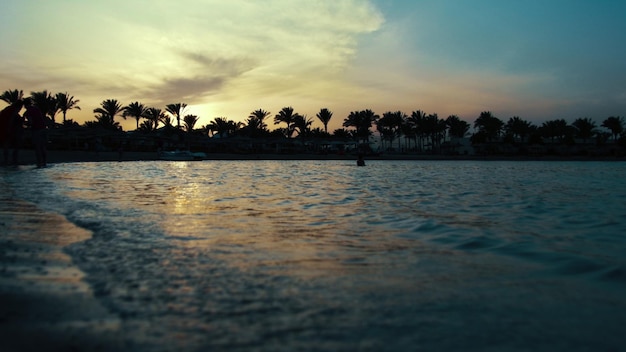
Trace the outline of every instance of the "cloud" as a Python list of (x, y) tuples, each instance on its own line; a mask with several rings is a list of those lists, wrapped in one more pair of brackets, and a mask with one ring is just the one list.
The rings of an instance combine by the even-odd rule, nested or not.
[[(68, 0), (58, 0), (53, 3), (25, 0), (16, 4), (12, 26), (0, 25), (6, 42), (4, 52), (12, 62), (1, 62), (3, 71), (19, 72), (19, 77), (0, 74), (0, 85), (27, 90), (52, 90), (67, 91), (81, 99), (81, 103), (97, 106), (102, 99), (115, 98), (124, 102), (138, 100), (156, 104), (184, 101), (189, 104), (200, 104), (220, 97), (236, 103), (239, 99), (259, 99), (266, 95), (277, 96), (294, 94), (304, 96), (329, 95), (330, 82), (340, 82), (343, 71), (349, 67), (357, 52), (360, 36), (376, 30), (383, 24), (383, 17), (369, 1), (353, 0), (332, 1), (282, 0), (251, 1), (247, 0), (166, 0), (113, 0), (105, 2), (79, 2)], [(84, 107), (83, 111), (91, 111), (91, 107)]]
[(251, 60), (243, 59), (210, 58), (210, 56), (196, 52), (181, 52), (179, 55), (187, 66), (192, 66), (187, 69), (187, 74), (181, 77), (165, 76), (157, 83), (145, 89), (144, 96), (149, 96), (154, 101), (165, 105), (175, 101), (183, 101), (189, 104), (197, 104), (204, 103), (208, 95), (214, 94), (224, 87), (224, 85), (231, 81), (236, 79), (246, 72), (254, 68), (255, 63)]

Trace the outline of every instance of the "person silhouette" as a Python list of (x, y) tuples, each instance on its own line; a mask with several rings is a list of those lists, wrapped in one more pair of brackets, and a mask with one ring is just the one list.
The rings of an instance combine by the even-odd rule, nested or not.
[(35, 151), (37, 167), (47, 167), (47, 153), (46, 149), (47, 139), (47, 122), (46, 118), (39, 108), (35, 105), (33, 103), (31, 99), (28, 98), (24, 100), (24, 105), (26, 109), (24, 116), (28, 121), (30, 125), (32, 134), (32, 140)]
[(23, 101), (18, 101), (8, 106), (0, 112), (0, 143), (3, 147), (4, 161), (4, 165), (18, 165), (18, 155), (22, 140), (24, 119), (19, 113), (23, 105)]
[(357, 166), (365, 166), (364, 158), (362, 153), (359, 153), (358, 156), (357, 162)]

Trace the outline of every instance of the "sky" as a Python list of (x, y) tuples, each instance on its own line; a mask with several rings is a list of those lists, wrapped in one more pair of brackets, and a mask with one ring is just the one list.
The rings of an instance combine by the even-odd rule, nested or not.
[[(199, 116), (198, 128), (218, 117), (244, 122), (253, 110), (262, 109), (270, 112), (269, 128), (274, 130), (273, 116), (286, 106), (313, 119), (313, 127), (323, 127), (315, 116), (324, 107), (334, 112), (328, 131), (340, 128), (350, 111), (371, 109), (380, 115), (388, 111), (437, 113), (441, 119), (453, 114), (471, 123), (485, 110), (504, 121), (515, 115), (539, 125), (546, 120), (588, 117), (601, 121), (610, 116), (626, 116), (626, 0), (409, 0), (117, 0), (97, 1), (75, 0), (8, 0), (0, 11), (0, 91), (20, 89), (27, 95), (34, 91), (67, 92), (79, 101), (80, 110), (71, 110), (66, 117), (81, 122), (95, 120), (93, 111), (104, 99), (116, 99), (123, 105), (138, 101), (149, 107), (163, 108), (170, 103), (187, 103), (185, 113)], [(135, 129), (135, 120), (121, 121), (125, 131)]]

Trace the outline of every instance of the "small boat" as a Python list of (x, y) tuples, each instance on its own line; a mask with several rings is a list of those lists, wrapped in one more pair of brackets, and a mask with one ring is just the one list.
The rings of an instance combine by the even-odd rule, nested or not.
[(175, 150), (177, 151), (165, 151), (161, 152), (160, 157), (159, 155), (160, 160), (177, 161), (186, 161), (203, 160), (207, 157), (206, 153), (201, 152), (197, 152), (185, 151)]

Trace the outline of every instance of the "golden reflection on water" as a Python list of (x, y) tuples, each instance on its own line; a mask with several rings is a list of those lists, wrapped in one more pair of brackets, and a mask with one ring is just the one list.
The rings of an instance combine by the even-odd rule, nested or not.
[[(209, 251), (220, 248), (211, 255), (221, 257), (242, 270), (252, 266), (289, 270), (291, 274), (304, 275), (322, 275), (330, 271), (340, 271), (358, 264), (363, 258), (352, 261), (338, 260), (334, 253), (340, 252), (347, 242), (352, 242), (356, 250), (361, 246), (372, 246), (376, 243), (359, 244), (358, 233), (346, 233), (346, 225), (341, 217), (350, 218), (352, 212), (349, 208), (341, 207), (342, 203), (354, 201), (337, 191), (351, 186), (353, 179), (321, 175), (318, 170), (308, 170), (300, 168), (285, 168), (285, 164), (268, 162), (234, 163), (227, 164), (215, 162), (209, 168), (207, 164), (174, 163), (166, 173), (173, 173), (179, 182), (169, 184), (167, 200), (169, 210), (159, 225), (171, 238), (180, 238), (176, 245), (191, 251)], [(176, 175), (179, 170), (185, 170), (188, 176)], [(195, 171), (190, 165), (196, 166), (204, 171)], [(301, 177), (304, 172), (310, 173), (314, 176)], [(351, 238), (344, 240), (339, 239), (347, 234)]]
[(219, 259), (241, 270), (256, 268), (302, 277), (351, 274), (376, 271), (378, 265), (388, 265), (377, 259), (379, 254), (399, 253), (400, 257), (417, 258), (411, 251), (420, 251), (415, 239), (400, 239), (395, 236), (407, 228), (389, 226), (397, 217), (392, 207), (381, 213), (379, 201), (392, 199), (397, 189), (386, 178), (377, 176), (374, 183), (367, 178), (378, 169), (363, 170), (342, 163), (298, 163), (263, 161), (235, 162), (206, 161), (202, 162), (160, 162), (140, 164), (126, 163), (88, 164), (82, 169), (80, 175), (59, 175), (69, 182), (68, 193), (75, 198), (111, 201), (116, 207), (137, 213), (137, 227), (143, 223), (153, 225), (165, 236), (164, 240), (175, 245), (170, 254), (174, 258), (194, 257)]

